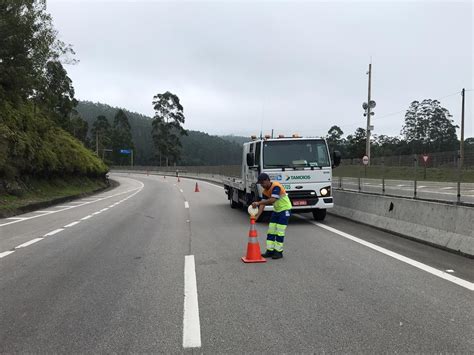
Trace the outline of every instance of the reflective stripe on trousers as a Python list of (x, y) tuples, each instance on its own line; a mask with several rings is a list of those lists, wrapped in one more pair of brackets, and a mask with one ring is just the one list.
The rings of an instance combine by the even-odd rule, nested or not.
[(269, 229), (268, 227), (266, 246), (267, 250), (271, 251), (275, 250), (281, 252), (283, 251), (284, 244), (285, 230), (286, 232), (287, 225), (280, 224), (276, 223), (269, 223)]

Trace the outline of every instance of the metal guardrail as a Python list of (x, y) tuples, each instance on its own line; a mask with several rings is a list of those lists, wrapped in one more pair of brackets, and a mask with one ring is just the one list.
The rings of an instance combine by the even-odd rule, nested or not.
[[(356, 176), (344, 176), (343, 165), (333, 170), (333, 188), (336, 189), (400, 197), (414, 198), (422, 200), (438, 201), (474, 205), (474, 182), (458, 182), (454, 179), (457, 175), (453, 177), (454, 181), (435, 181), (423, 180), (420, 171), (413, 167), (413, 179), (402, 179), (392, 178), (390, 171), (386, 174), (382, 173), (381, 177), (371, 177), (371, 169), (380, 169), (380, 167), (374, 166), (366, 168), (362, 165), (355, 166)], [(128, 167), (130, 166), (114, 166), (110, 169), (117, 171), (138, 171), (170, 176), (194, 177), (217, 182), (222, 182), (223, 177), (240, 177), (241, 165), (233, 165), (227, 166), (223, 165), (221, 166), (192, 166), (170, 167), (142, 166)]]

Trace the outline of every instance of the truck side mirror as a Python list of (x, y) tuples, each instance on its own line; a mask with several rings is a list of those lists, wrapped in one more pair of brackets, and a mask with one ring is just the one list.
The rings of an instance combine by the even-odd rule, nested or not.
[(334, 151), (333, 154), (333, 167), (336, 167), (340, 165), (341, 161), (341, 153), (338, 151)]
[(253, 167), (254, 165), (254, 154), (252, 153), (247, 153), (246, 160), (247, 164), (249, 167)]

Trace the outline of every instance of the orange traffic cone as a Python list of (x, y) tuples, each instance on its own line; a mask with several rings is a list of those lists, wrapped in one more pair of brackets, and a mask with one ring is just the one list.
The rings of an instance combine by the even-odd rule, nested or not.
[(241, 258), (243, 262), (248, 263), (253, 263), (266, 262), (266, 259), (261, 256), (261, 252), (259, 243), (257, 237), (259, 236), (255, 227), (256, 222), (255, 221), (255, 217), (252, 216), (250, 219), (250, 223), (249, 238), (247, 248), (247, 255)]
[(197, 181), (195, 187), (195, 192), (200, 192), (200, 190)]

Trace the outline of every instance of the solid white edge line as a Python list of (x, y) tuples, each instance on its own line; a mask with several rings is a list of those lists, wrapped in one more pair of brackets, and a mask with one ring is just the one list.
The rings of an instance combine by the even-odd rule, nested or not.
[(189, 209), (189, 205), (188, 201), (184, 201), (184, 204), (185, 208)]
[(45, 237), (54, 235), (64, 230), (64, 228), (59, 228), (57, 229), (52, 231), (44, 235)]
[(75, 222), (70, 223), (64, 226), (66, 228), (71, 227), (80, 223), (79, 221), (75, 221)]
[(2, 258), (15, 252), (13, 251), (4, 251), (6, 252), (1, 252), (0, 254), (0, 258)]
[(87, 215), (89, 216), (86, 216), (80, 219), (82, 220), (86, 220), (92, 217), (92, 215)]
[(15, 249), (22, 248), (26, 247), (40, 241), (44, 239), (45, 238), (36, 238), (34, 239), (33, 239), (29, 241), (19, 245), (15, 247)]
[(194, 255), (185, 255), (184, 278), (184, 303), (183, 326), (183, 348), (196, 348), (201, 347), (201, 336), (199, 314), (199, 310), (197, 290), (197, 283), (196, 279)]
[(9, 218), (5, 218), (8, 220), (22, 220), (26, 218), (15, 217), (11, 217)]
[[(24, 219), (20, 220), (13, 220), (9, 222), (0, 224), (0, 227), (21, 222), (36, 218), (55, 213), (62, 212), (66, 210), (73, 209), (71, 208), (81, 207), (88, 204), (93, 203), (121, 195), (131, 192), (136, 191), (136, 192), (129, 196), (128, 197), (134, 196), (134, 195), (138, 193), (144, 188), (144, 184), (138, 180), (134, 180), (134, 181), (139, 182), (141, 186), (137, 188), (133, 188), (133, 189), (120, 192), (116, 194), (104, 197), (91, 202), (85, 202), (78, 205), (69, 206), (60, 210), (51, 211), (47, 211), (48, 213), (37, 215), (30, 217), (25, 217)], [(73, 203), (78, 203), (76, 202), (70, 202)]]
[(403, 262), (441, 278), (456, 284), (465, 288), (471, 291), (474, 291), (474, 283), (470, 282), (447, 273), (422, 263), (399, 254), (361, 239), (360, 239), (349, 234), (323, 224), (308, 220), (310, 223), (346, 238), (365, 246), (384, 254)]

